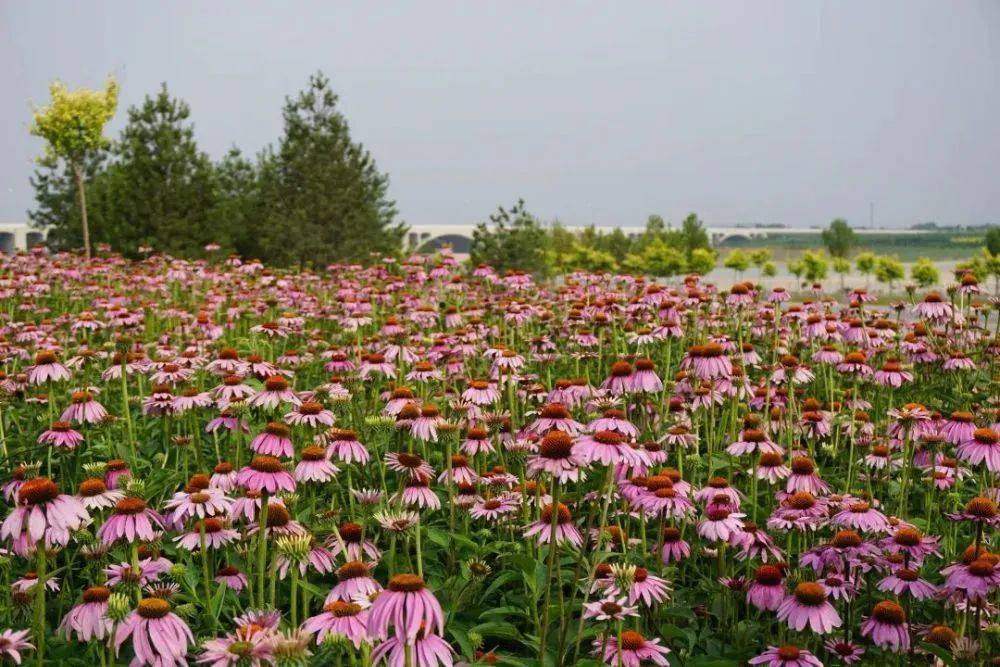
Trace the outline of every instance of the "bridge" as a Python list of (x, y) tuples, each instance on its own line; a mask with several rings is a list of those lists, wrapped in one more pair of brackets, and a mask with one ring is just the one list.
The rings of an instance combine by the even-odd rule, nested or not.
[[(450, 245), (456, 254), (468, 254), (476, 224), (420, 224), (410, 226), (404, 241), (406, 248), (412, 252), (432, 252), (445, 245)], [(714, 247), (731, 240), (765, 239), (771, 236), (819, 236), (824, 229), (816, 227), (728, 226), (730, 227), (707, 227), (706, 230)], [(872, 229), (854, 228), (855, 233), (860, 236), (890, 233), (897, 235), (918, 235), (928, 233), (921, 230), (895, 229)], [(593, 226), (596, 231), (607, 234), (620, 229), (631, 239), (643, 234), (644, 227)], [(583, 232), (589, 227), (565, 225), (565, 229), (573, 233)]]
[(29, 249), (44, 242), (46, 235), (44, 231), (33, 228), (26, 222), (0, 222), (0, 252), (9, 253)]

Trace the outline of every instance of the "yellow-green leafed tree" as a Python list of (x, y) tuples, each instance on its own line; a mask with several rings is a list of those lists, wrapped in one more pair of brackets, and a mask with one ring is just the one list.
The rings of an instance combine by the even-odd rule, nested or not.
[(109, 79), (103, 91), (86, 89), (70, 90), (63, 82), (55, 81), (50, 85), (50, 105), (34, 109), (31, 133), (42, 138), (47, 142), (45, 159), (65, 159), (70, 165), (74, 174), (80, 205), (85, 255), (89, 259), (91, 255), (84, 178), (84, 162), (89, 153), (107, 146), (109, 142), (103, 135), (103, 128), (114, 115), (118, 99), (118, 83), (113, 79)]

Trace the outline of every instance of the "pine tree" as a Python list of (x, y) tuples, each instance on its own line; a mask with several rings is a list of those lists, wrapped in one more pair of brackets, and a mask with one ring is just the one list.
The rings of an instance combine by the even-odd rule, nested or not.
[(112, 223), (115, 233), (114, 248), (130, 255), (135, 255), (141, 245), (169, 254), (194, 255), (208, 242), (227, 242), (209, 222), (208, 214), (214, 205), (213, 166), (208, 156), (199, 150), (196, 143), (188, 105), (179, 99), (171, 97), (164, 83), (156, 97), (146, 97), (141, 106), (129, 108), (127, 124), (114, 148), (114, 161), (109, 170), (110, 182), (116, 201)]
[(318, 73), (310, 78), (308, 87), (294, 98), (287, 98), (284, 110), (284, 134), (277, 148), (263, 153), (260, 168), (260, 190), (264, 208), (261, 235), (263, 253), (282, 263), (317, 266), (336, 261), (365, 262), (400, 250), (405, 225), (395, 223), (395, 203), (387, 198), (388, 177), (379, 172), (371, 155), (362, 145), (351, 140), (347, 121), (337, 108), (338, 99), (325, 76)]

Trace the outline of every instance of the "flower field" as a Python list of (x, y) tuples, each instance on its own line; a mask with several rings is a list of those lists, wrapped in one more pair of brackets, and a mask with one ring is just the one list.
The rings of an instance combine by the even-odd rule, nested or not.
[(810, 666), (848, 664), (995, 664), (1000, 651), (1000, 551), (995, 538), (1000, 466), (1000, 302), (966, 272), (947, 291), (900, 296), (759, 288), (746, 282), (722, 290), (695, 276), (668, 284), (621, 275), (576, 273), (554, 282), (459, 265), (450, 255), (313, 271), (276, 271), (252, 261), (96, 258), (37, 252), (0, 256), (0, 442), (2, 449), (0, 660), (70, 665), (575, 665)]

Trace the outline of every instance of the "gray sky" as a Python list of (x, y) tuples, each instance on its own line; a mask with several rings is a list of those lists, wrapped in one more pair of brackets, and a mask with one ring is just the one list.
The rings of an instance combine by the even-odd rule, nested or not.
[(1000, 2), (899, 0), (831, 2), (478, 2), (88, 2), (0, 0), (0, 220), (21, 220), (34, 201), (28, 178), (42, 143), (28, 134), (31, 104), (46, 102), (48, 81), (58, 77), (72, 86), (97, 86), (111, 73), (122, 82), (122, 106), (108, 133), (115, 137), (130, 106), (164, 82), (190, 104), (200, 146), (217, 158), (233, 143), (251, 154), (280, 136), (282, 99), (303, 87), (309, 74), (320, 68), (330, 76), (354, 132), (391, 176), (390, 192), (409, 223), (461, 223), (483, 219), (496, 205), (524, 197), (533, 213), (575, 224), (639, 225), (654, 211), (675, 222), (691, 209), (715, 226), (754, 221), (817, 226), (839, 215), (864, 226), (873, 200), (877, 225), (894, 226), (927, 220), (960, 224), (1000, 221), (1000, 189), (996, 175), (1000, 153)]

